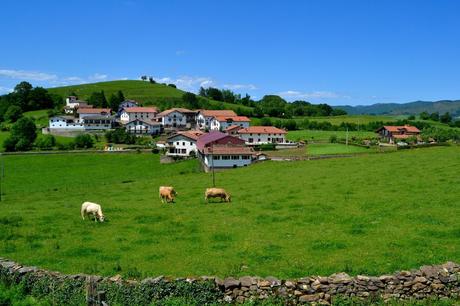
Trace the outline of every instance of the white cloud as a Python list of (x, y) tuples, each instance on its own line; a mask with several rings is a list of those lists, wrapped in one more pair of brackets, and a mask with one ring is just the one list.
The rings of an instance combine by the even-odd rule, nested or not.
[(43, 82), (47, 86), (60, 86), (86, 83), (106, 81), (110, 78), (107, 74), (95, 73), (92, 75), (86, 77), (72, 76), (67, 77), (43, 72), (33, 71), (18, 70), (8, 69), (0, 69), (0, 78), (6, 78), (22, 80), (30, 81)]
[(12, 70), (4, 69), (0, 69), (0, 77), (3, 77), (15, 79), (23, 79), (39, 81), (50, 81), (58, 79), (58, 75), (34, 71)]
[(0, 94), (5, 94), (9, 93), (13, 91), (13, 88), (11, 88), (0, 86)]
[(186, 54), (186, 51), (184, 50), (178, 50), (174, 53), (178, 56), (180, 56)]
[(344, 96), (334, 92), (324, 91), (303, 92), (292, 90), (287, 90), (289, 91), (285, 91), (277, 93), (278, 95), (283, 97), (287, 99), (325, 99), (344, 98), (349, 98), (348, 96)]
[(186, 76), (182, 76), (178, 78), (164, 77), (152, 77), (155, 81), (160, 83), (175, 84), (179, 88), (188, 91), (195, 91), (199, 89), (199, 87), (205, 87), (216, 86), (215, 81), (208, 77), (196, 77)]
[(256, 90), (257, 88), (255, 85), (251, 84), (224, 84), (223, 87), (228, 89), (235, 90), (245, 90), (243, 89), (250, 90)]

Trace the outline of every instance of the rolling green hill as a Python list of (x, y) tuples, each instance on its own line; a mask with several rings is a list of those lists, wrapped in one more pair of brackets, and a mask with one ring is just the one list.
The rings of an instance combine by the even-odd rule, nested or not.
[[(122, 80), (118, 81), (113, 81), (67, 86), (63, 87), (49, 88), (49, 92), (66, 97), (72, 94), (76, 94), (80, 99), (84, 100), (88, 99), (93, 92), (104, 91), (107, 100), (112, 93), (117, 93), (120, 89), (126, 98), (135, 100), (139, 102), (143, 105), (154, 105), (162, 109), (173, 107), (182, 106), (182, 95), (186, 92), (179, 89), (162, 84), (152, 84), (146, 81), (132, 80)], [(240, 109), (248, 111), (252, 110), (252, 108), (234, 104), (211, 100), (203, 97), (199, 97), (201, 104), (207, 108), (214, 109), (231, 109), (235, 110)]]
[(437, 112), (441, 113), (449, 112), (455, 116), (460, 116), (460, 100), (442, 100), (440, 101), (431, 102), (425, 101), (418, 101), (400, 104), (396, 103), (379, 103), (371, 105), (345, 106), (338, 106), (334, 108), (345, 110), (348, 114), (355, 115), (363, 114), (378, 115), (415, 115), (425, 111), (429, 113)]

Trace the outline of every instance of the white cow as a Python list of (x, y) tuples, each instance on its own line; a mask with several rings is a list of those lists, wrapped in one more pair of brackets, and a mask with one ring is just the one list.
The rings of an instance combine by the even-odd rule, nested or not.
[(98, 204), (90, 202), (84, 202), (81, 207), (81, 216), (83, 220), (85, 219), (85, 215), (90, 215), (91, 213), (94, 217), (96, 222), (99, 220), (100, 222), (104, 222), (104, 216), (102, 212), (101, 206)]

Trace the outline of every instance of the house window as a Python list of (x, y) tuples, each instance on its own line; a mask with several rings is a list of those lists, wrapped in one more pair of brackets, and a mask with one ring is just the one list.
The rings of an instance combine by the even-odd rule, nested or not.
[(242, 155), (242, 159), (245, 160), (246, 160), (250, 159), (248, 155)]
[(180, 143), (181, 142), (176, 142), (176, 145), (179, 145)]
[(254, 142), (253, 141), (253, 138), (249, 138), (248, 141), (250, 143)]
[(181, 149), (181, 153), (184, 154), (186, 154), (186, 149)]
[(185, 146), (185, 142), (183, 142), (182, 145)]
[(239, 158), (239, 156), (237, 155), (232, 155), (231, 158), (233, 160), (238, 160)]
[(222, 160), (229, 160), (230, 158), (230, 156), (224, 155), (222, 156)]
[(220, 160), (220, 156), (218, 155), (214, 155), (213, 158), (215, 160)]
[(268, 141), (271, 141), (271, 139), (272, 138), (268, 137)]
[(258, 142), (262, 141), (260, 140), (262, 139), (258, 138)]

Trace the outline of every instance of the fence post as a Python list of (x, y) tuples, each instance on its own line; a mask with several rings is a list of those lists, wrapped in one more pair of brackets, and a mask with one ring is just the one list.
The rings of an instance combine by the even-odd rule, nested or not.
[(92, 276), (87, 276), (86, 279), (86, 304), (89, 306), (93, 306), (97, 305), (96, 296), (96, 285)]

